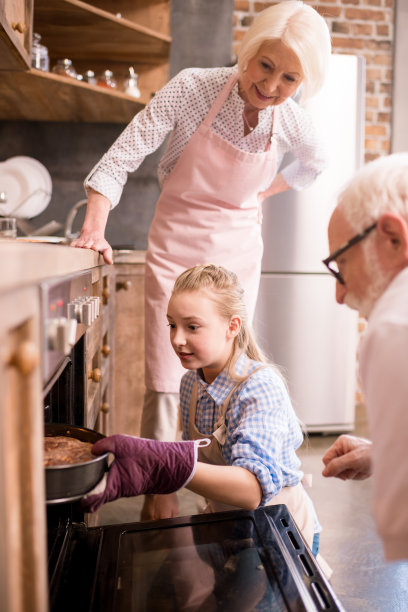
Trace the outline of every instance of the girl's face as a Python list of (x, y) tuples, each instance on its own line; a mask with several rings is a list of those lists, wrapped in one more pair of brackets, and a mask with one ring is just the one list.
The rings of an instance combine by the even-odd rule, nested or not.
[(240, 79), (240, 93), (242, 98), (257, 108), (261, 110), (271, 105), (278, 105), (282, 103), (289, 97), (293, 95), (303, 80), (303, 75), (301, 65), (295, 53), (280, 41), (276, 40), (262, 44), (255, 56), (248, 63), (247, 68)]
[(172, 345), (184, 368), (191, 370), (201, 368), (206, 382), (212, 382), (224, 368), (232, 354), (234, 338), (240, 330), (241, 322), (239, 316), (234, 316), (227, 320), (219, 315), (215, 302), (208, 297), (208, 293), (204, 290), (193, 290), (180, 292), (172, 296), (169, 302), (167, 316), (170, 329), (170, 338)]

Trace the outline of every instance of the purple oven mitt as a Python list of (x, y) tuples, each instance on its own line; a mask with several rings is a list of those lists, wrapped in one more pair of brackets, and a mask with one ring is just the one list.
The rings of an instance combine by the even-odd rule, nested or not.
[(110, 452), (116, 455), (108, 473), (92, 491), (82, 499), (81, 505), (85, 512), (94, 512), (105, 503), (121, 497), (131, 497), (143, 494), (167, 494), (175, 491), (186, 485), (194, 474), (197, 460), (199, 441), (166, 442), (118, 434), (98, 440), (92, 447), (92, 452), (97, 455)]

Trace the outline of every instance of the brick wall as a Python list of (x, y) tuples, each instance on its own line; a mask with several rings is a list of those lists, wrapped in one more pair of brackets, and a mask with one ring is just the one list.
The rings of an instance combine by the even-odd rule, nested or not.
[[(330, 29), (334, 53), (350, 53), (364, 56), (366, 61), (365, 141), (365, 160), (369, 161), (383, 155), (390, 153), (391, 135), (392, 70), (394, 5), (395, 0), (305, 0), (305, 2), (313, 6), (326, 20)], [(233, 53), (236, 54), (243, 35), (257, 13), (276, 3), (269, 1), (245, 0), (235, 0), (233, 20), (234, 28)]]

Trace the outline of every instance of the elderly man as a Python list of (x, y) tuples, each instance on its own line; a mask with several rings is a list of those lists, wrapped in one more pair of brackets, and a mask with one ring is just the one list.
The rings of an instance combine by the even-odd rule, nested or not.
[(372, 442), (351, 436), (340, 436), (323, 458), (324, 466), (323, 475), (359, 479), (366, 478), (373, 472), (374, 498), (374, 516), (379, 534), (382, 539), (386, 558), (390, 560), (408, 559), (408, 266), (408, 152), (381, 158), (368, 164), (358, 172), (342, 192), (329, 223), (328, 234), (331, 255), (324, 262), (336, 279), (336, 301), (357, 310), (368, 319), (368, 324), (360, 345), (359, 358), (362, 385), (366, 402)]

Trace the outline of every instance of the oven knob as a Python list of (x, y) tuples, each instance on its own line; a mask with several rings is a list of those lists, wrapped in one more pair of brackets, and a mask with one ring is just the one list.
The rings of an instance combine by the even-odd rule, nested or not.
[(96, 316), (99, 317), (99, 313), (101, 306), (101, 298), (98, 296), (96, 296), (92, 298), (94, 302), (96, 311)]
[(69, 319), (73, 319), (79, 322), (80, 322), (80, 306), (74, 299), (74, 301), (68, 304), (68, 317)]
[(81, 304), (81, 310), (80, 319), (82, 323), (88, 326), (90, 326), (92, 323), (94, 319), (94, 314), (93, 310), (92, 303), (88, 302)]
[(69, 354), (72, 347), (75, 344), (76, 336), (77, 321), (74, 319), (70, 319), (64, 317), (57, 319), (53, 319), (49, 321), (47, 334), (48, 336), (48, 345), (51, 350), (57, 351), (65, 355)]

